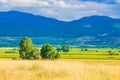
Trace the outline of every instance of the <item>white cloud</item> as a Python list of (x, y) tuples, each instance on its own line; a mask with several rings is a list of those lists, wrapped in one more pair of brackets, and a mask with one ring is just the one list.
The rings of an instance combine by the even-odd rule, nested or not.
[(120, 0), (116, 0), (117, 3), (120, 3)]
[(23, 6), (21, 7), (27, 6), (25, 7), (32, 6), (48, 6), (50, 4), (48, 2), (39, 0), (9, 0), (10, 2), (10, 4), (11, 2), (14, 7), (14, 5), (17, 6)]
[(49, 2), (42, 0), (0, 0), (0, 2), (4, 4), (4, 3), (8, 3), (9, 5), (16, 6), (25, 7), (26, 6), (27, 7), (32, 6), (36, 6), (34, 5), (39, 6), (48, 6), (49, 4)]
[(73, 2), (74, 2), (73, 0), (71, 3), (70, 3), (63, 0), (51, 0), (48, 2), (53, 3), (51, 5), (56, 7), (65, 8), (75, 8), (84, 7), (84, 5), (80, 4), (76, 4), (72, 3)]
[(56, 16), (60, 16), (61, 15), (57, 12), (53, 10), (45, 8), (44, 8), (40, 10), (38, 9), (39, 14), (43, 15), (43, 16), (56, 18)]
[(7, 3), (7, 0), (0, 0), (1, 3)]
[(68, 5), (63, 1), (61, 0), (57, 1), (59, 0), (52, 0), (53, 5), (54, 5), (58, 7), (67, 8), (70, 6)]

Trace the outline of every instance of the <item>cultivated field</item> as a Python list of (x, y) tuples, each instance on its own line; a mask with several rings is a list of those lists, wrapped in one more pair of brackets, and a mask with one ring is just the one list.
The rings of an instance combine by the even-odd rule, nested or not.
[(118, 60), (87, 60), (73, 59), (69, 59), (51, 60), (13, 60), (1, 59), (0, 62), (0, 80), (120, 80), (120, 61)]
[[(120, 49), (116, 48), (113, 49), (109, 48), (71, 48), (69, 52), (60, 52), (61, 55), (61, 59), (103, 59), (106, 60), (104, 59), (109, 60), (120, 60)], [(19, 58), (19, 52), (18, 48), (0, 48), (0, 58), (11, 58), (15, 59)], [(39, 50), (40, 52), (40, 48), (38, 48)]]

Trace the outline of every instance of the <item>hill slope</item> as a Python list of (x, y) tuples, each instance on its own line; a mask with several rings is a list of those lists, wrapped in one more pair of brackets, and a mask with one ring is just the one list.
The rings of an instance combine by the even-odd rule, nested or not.
[[(56, 20), (54, 19), (41, 16), (35, 15), (30, 14), (21, 12), (14, 11), (11, 11), (7, 12), (0, 12), (0, 37), (22, 37), (27, 36), (34, 37), (48, 37), (47, 40), (49, 37), (58, 38), (58, 39), (60, 38), (64, 39), (62, 42), (73, 44), (77, 44), (80, 43), (81, 45), (83, 41), (83, 44), (104, 44), (102, 45), (108, 44), (112, 44), (115, 40), (116, 44), (119, 44), (120, 42), (120, 19), (113, 19), (106, 16), (96, 16), (98, 15), (87, 17), (81, 18), (81, 19), (69, 22), (65, 22)], [(48, 43), (53, 41), (54, 42), (53, 40), (49, 39)], [(67, 40), (64, 38), (69, 38), (69, 40)], [(45, 41), (46, 38), (44, 38)], [(58, 41), (60, 42), (59, 39)]]

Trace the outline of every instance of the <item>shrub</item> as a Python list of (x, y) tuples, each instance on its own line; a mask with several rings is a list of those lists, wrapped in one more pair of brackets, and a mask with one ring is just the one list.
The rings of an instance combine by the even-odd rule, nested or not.
[(29, 59), (40, 59), (41, 57), (40, 58), (40, 53), (38, 49), (33, 49), (30, 54), (29, 57)]
[(61, 52), (61, 46), (59, 45), (57, 45), (56, 48), (57, 51), (60, 52)]
[(86, 49), (85, 47), (85, 51), (88, 51), (87, 47)]
[(119, 55), (119, 54), (114, 52), (114, 51), (109, 50), (108, 53), (110, 55)]
[(42, 58), (55, 59), (60, 58), (60, 54), (54, 49), (52, 45), (48, 44), (44, 44), (41, 49), (41, 56)]
[(70, 45), (63, 45), (62, 50), (64, 52), (69, 52), (70, 47), (68, 46)]

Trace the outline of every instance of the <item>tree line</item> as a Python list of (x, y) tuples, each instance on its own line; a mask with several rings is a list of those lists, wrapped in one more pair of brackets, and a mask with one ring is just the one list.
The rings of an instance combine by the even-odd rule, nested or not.
[(69, 52), (69, 47), (70, 49), (69, 45), (63, 45), (62, 47), (60, 46), (56, 46), (56, 50), (51, 44), (43, 44), (40, 50), (39, 50), (35, 48), (33, 43), (31, 39), (32, 38), (26, 37), (25, 37), (21, 39), (20, 42), (19, 46), (20, 48), (19, 52), (20, 56), (20, 58), (25, 59), (38, 59), (42, 58), (47, 59), (56, 59), (60, 58), (61, 54), (60, 53), (61, 51), (65, 52)]

